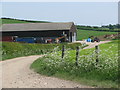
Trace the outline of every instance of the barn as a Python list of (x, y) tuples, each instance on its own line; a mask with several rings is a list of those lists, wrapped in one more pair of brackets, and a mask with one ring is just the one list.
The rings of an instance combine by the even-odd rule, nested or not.
[(9, 41), (20, 42), (37, 43), (51, 43), (58, 42), (56, 43), (61, 42), (72, 42), (76, 41), (76, 28), (73, 22), (63, 22), (65, 23), (61, 22), (63, 23), (27, 23), (11, 24), (3, 24), (1, 28), (2, 29), (0, 33), (2, 34), (2, 41)]

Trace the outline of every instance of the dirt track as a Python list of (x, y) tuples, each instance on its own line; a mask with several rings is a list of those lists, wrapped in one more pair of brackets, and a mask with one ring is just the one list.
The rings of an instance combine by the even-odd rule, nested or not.
[(85, 49), (93, 48), (97, 45), (101, 45), (100, 44), (111, 42), (109, 41), (102, 41), (98, 42), (90, 43), (92, 42), (89, 43), (88, 41), (86, 44), (90, 45), (84, 48)]
[[(0, 76), (0, 79), (2, 79), (2, 88), (77, 88), (75, 87), (83, 88), (87, 88), (88, 86), (81, 85), (73, 82), (71, 81), (63, 80), (56, 78), (52, 77), (48, 77), (40, 75), (36, 73), (29, 69), (29, 68), (33, 61), (34, 61), (38, 58), (42, 56), (36, 55), (35, 56), (31, 56), (15, 58), (13, 59), (0, 62), (0, 69), (1, 69), (1, 65), (2, 65), (2, 77)], [(110, 41), (103, 41), (105, 42), (95, 43), (89, 43), (88, 42), (89, 46), (84, 48), (85, 49), (95, 47), (93, 46), (98, 45), (102, 43), (106, 43)], [(0, 71), (0, 73), (1, 75), (1, 70)]]
[(70, 81), (63, 80), (56, 78), (52, 77), (48, 77), (40, 75), (36, 73), (29, 69), (31, 63), (38, 58), (42, 56), (29, 56), (27, 57), (22, 57), (9, 60), (3, 61), (2, 62), (2, 71), (3, 69), (2, 73), (3, 77), (2, 78), (2, 87), (5, 88), (74, 88), (78, 87), (82, 88), (83, 87), (88, 87), (83, 85), (82, 85), (75, 83), (74, 83)]
[(74, 43), (78, 42), (77, 43), (87, 44), (88, 46), (82, 49), (86, 49), (93, 48), (97, 45), (99, 45), (105, 43), (112, 42), (110, 41), (106, 41), (94, 42), (95, 43), (91, 42), (81, 41), (77, 41)]

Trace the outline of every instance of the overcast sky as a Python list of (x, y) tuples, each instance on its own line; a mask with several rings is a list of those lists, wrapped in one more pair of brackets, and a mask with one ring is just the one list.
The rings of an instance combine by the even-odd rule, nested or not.
[(96, 25), (94, 26), (99, 25), (97, 26), (112, 24), (117, 24), (118, 22), (118, 3), (116, 2), (55, 2), (57, 3), (53, 2), (5, 2), (3, 3), (2, 4), (2, 17), (7, 17), (21, 19), (36, 20), (43, 21), (60, 22), (74, 22), (75, 24), (84, 25), (92, 25), (90, 26)]

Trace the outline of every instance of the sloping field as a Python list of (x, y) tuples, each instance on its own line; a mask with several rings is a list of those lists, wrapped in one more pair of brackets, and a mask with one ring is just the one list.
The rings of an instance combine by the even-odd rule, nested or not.
[(117, 34), (117, 32), (111, 32), (107, 31), (109, 32), (105, 31), (96, 31), (82, 30), (78, 29), (77, 32), (77, 40), (81, 40), (86, 39), (91, 36), (97, 36), (97, 37), (106, 35)]
[(22, 23), (50, 23), (46, 21), (37, 21), (25, 20), (12, 19), (6, 19), (8, 18), (4, 19), (0, 19), (0, 22), (2, 22), (2, 24), (9, 24)]

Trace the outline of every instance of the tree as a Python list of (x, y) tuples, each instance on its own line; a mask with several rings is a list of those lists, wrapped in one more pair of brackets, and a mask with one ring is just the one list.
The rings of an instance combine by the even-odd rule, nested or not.
[(120, 24), (118, 24), (116, 25), (119, 30), (120, 28)]
[(114, 29), (113, 25), (109, 24), (109, 30), (114, 30)]

